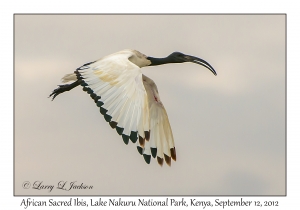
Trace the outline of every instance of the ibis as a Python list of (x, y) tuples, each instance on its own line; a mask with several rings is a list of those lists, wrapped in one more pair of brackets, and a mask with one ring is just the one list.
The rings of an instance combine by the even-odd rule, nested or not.
[(215, 75), (217, 74), (213, 67), (203, 59), (193, 56), (184, 54), (180, 52), (174, 52), (163, 58), (156, 58), (145, 55), (135, 50), (130, 50), (126, 49), (112, 54), (95, 61), (87, 63), (76, 69), (73, 73), (65, 75), (61, 81), (68, 84), (61, 85), (50, 94), (53, 100), (60, 94), (81, 85), (94, 101), (99, 108), (101, 113), (112, 128), (116, 130), (121, 137), (126, 145), (130, 141), (136, 144), (138, 152), (142, 155), (145, 161), (149, 164), (152, 158), (156, 158), (158, 163), (162, 166), (165, 161), (170, 167), (172, 158), (176, 162), (176, 153), (173, 135), (167, 114), (159, 96), (157, 87), (153, 80), (142, 74), (141, 67), (162, 65), (172, 63), (179, 63), (190, 62), (201, 65), (208, 69)]

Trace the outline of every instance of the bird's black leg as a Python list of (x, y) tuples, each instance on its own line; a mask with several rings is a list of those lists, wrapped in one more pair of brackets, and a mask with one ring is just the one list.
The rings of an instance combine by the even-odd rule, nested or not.
[(74, 82), (74, 83), (62, 85), (58, 85), (59, 87), (57, 89), (53, 90), (53, 91), (49, 96), (49, 97), (53, 96), (52, 99), (53, 101), (55, 97), (60, 94), (66, 91), (68, 91), (72, 89), (81, 84), (82, 81), (80, 80), (78, 80)]

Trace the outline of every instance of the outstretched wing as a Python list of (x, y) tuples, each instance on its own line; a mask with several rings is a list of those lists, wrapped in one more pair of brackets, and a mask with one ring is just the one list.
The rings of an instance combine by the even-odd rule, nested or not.
[(111, 127), (116, 129), (117, 133), (122, 136), (124, 143), (128, 145), (129, 139), (137, 145), (138, 151), (143, 155), (146, 162), (150, 164), (150, 152), (155, 159), (157, 152), (157, 160), (161, 166), (164, 158), (170, 166), (170, 157), (176, 158), (175, 153), (173, 138), (171, 130), (166, 113), (164, 108), (153, 104), (149, 95), (148, 86), (143, 83), (144, 76), (142, 74), (139, 67), (128, 60), (131, 55), (127, 53), (119, 54), (111, 55), (100, 60), (83, 65), (75, 71), (78, 79), (82, 81), (83, 90), (87, 91), (100, 109), (100, 113), (104, 115), (105, 120), (109, 123)]
[(148, 98), (149, 116), (150, 124), (150, 131), (151, 133), (149, 141), (145, 143), (144, 149), (140, 149), (146, 157), (150, 158), (150, 153), (155, 158), (157, 154), (157, 160), (160, 165), (164, 164), (163, 163), (163, 158), (168, 165), (171, 165), (171, 158), (176, 161), (176, 153), (174, 141), (172, 132), (167, 113), (161, 101), (159, 96), (157, 87), (153, 80), (143, 75), (143, 80), (144, 86), (146, 90)]

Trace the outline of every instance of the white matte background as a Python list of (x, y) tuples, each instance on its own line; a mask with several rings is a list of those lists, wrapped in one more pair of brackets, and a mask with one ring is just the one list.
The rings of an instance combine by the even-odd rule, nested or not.
[[(68, 191), (54, 190), (50, 194), (105, 195), (285, 195), (285, 15), (15, 15), (15, 136), (16, 184), (15, 189), (17, 195), (49, 194), (47, 190), (23, 189), (21, 184), (25, 181), (43, 181), (43, 185), (55, 185), (62, 180), (70, 182), (75, 181), (94, 186), (93, 190), (77, 190)], [(136, 49), (147, 55), (155, 57), (164, 57), (176, 50), (200, 57), (211, 63), (219, 74), (216, 78), (209, 70), (194, 64), (174, 64), (141, 69), (144, 73), (156, 82), (163, 102), (168, 113), (175, 140), (178, 161), (170, 167), (166, 166), (162, 168), (155, 162), (147, 165), (138, 153), (134, 145), (125, 146), (121, 138), (105, 121), (90, 97), (79, 88), (60, 95), (52, 102), (47, 97), (60, 81), (61, 76), (74, 71), (77, 67), (106, 55), (127, 48)]]
[[(173, 2), (172, 8), (167, 2), (153, 1), (146, 6), (143, 4), (134, 4), (134, 1), (128, 4), (128, 1), (111, 1), (99, 6), (94, 6), (100, 3), (95, 1), (93, 5), (84, 3), (83, 4), (77, 3), (72, 5), (66, 4), (62, 1), (53, 1), (49, 4), (40, 3), (39, 1), (32, 0), (27, 2), (19, 1), (5, 1), (1, 8), (1, 16), (0, 23), (2, 27), (1, 38), (2, 73), (3, 77), (1, 92), (2, 97), (1, 122), (3, 142), (0, 148), (2, 170), (1, 177), (4, 181), (0, 192), (1, 196), (1, 205), (7, 209), (25, 209), (19, 205), (21, 201), (24, 197), (13, 197), (13, 179), (14, 175), (13, 170), (13, 104), (13, 70), (12, 66), (13, 60), (13, 13), (20, 12), (96, 12), (177, 12), (232, 13), (238, 13), (236, 12), (250, 13), (254, 12), (259, 13), (275, 13), (287, 13), (288, 17), (287, 21), (288, 53), (288, 72), (287, 76), (288, 84), (288, 114), (287, 118), (288, 122), (288, 151), (287, 196), (281, 197), (246, 197), (250, 200), (278, 200), (281, 205), (275, 209), (297, 208), (298, 206), (299, 171), (298, 162), (299, 158), (298, 154), (299, 148), (298, 140), (299, 134), (298, 124), (299, 114), (298, 109), (299, 105), (298, 101), (299, 79), (297, 71), (298, 62), (299, 36), (299, 18), (296, 1), (283, 2), (264, 1), (263, 5), (261, 1), (255, 1), (240, 3), (240, 1), (216, 1), (206, 2), (200, 6), (196, 6), (199, 1), (186, 1), (186, 4)], [(45, 200), (50, 197), (35, 197), (36, 200)], [(215, 197), (203, 197), (204, 200), (213, 200)], [(245, 207), (245, 209), (256, 209), (256, 207)], [(208, 61), (207, 56), (203, 57)], [(131, 4), (136, 6), (131, 8)], [(49, 209), (46, 207), (39, 209)], [(212, 60), (209, 60), (213, 65)], [(233, 199), (233, 197), (228, 198)]]

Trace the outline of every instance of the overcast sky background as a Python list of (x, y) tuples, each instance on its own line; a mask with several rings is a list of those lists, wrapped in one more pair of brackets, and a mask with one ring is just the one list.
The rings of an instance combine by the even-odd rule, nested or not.
[[(285, 15), (279, 15), (31, 15), (15, 15), (15, 195), (179, 195), (285, 195)], [(57, 97), (53, 102), (47, 97), (57, 86), (64, 75), (70, 73), (83, 64), (100, 58), (106, 55), (128, 48), (137, 50), (147, 55), (155, 57), (164, 57), (173, 52), (178, 51), (205, 59), (217, 70), (217, 78), (208, 70), (196, 64), (172, 64), (142, 69), (143, 73), (155, 81), (158, 87), (161, 99), (167, 111), (175, 140), (177, 159), (169, 168), (165, 163), (162, 168), (154, 160), (148, 166), (133, 144), (125, 145), (122, 139), (107, 123), (89, 96), (78, 87)], [(46, 190), (22, 189), (23, 181), (43, 181), (44, 185), (56, 185), (61, 180), (86, 184), (94, 186), (93, 190), (64, 191), (55, 189), (50, 193)]]

